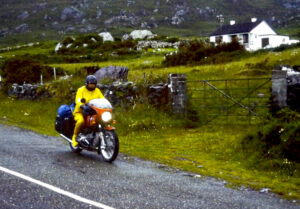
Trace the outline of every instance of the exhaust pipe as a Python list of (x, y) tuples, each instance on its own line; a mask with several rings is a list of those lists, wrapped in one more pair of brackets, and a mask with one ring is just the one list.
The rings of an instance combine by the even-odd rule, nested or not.
[(70, 143), (72, 143), (72, 140), (65, 136), (66, 135), (60, 134), (61, 137)]

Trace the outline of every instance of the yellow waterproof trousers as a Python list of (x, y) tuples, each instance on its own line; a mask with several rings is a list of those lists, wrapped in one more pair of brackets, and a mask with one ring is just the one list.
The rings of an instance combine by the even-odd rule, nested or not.
[(77, 137), (82, 127), (83, 125), (84, 127), (84, 118), (82, 113), (75, 113), (74, 115), (74, 119), (76, 123), (75, 125), (74, 132), (72, 139), (72, 143), (75, 148), (78, 144), (76, 141), (76, 137)]

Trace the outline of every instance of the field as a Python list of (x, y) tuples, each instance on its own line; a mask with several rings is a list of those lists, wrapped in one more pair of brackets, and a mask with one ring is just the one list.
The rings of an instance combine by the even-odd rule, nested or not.
[[(186, 119), (174, 116), (144, 103), (126, 109), (122, 107), (115, 107), (115, 115), (117, 131), (120, 137), (120, 151), (126, 155), (139, 157), (143, 159), (154, 161), (168, 166), (198, 174), (202, 177), (209, 176), (225, 180), (230, 187), (248, 186), (255, 189), (270, 188), (270, 191), (292, 199), (300, 199), (300, 180), (299, 165), (294, 165), (292, 173), (272, 166), (272, 160), (265, 159), (267, 166), (254, 166), (257, 160), (244, 154), (241, 145), (243, 139), (247, 134), (262, 128), (259, 124), (229, 125), (231, 124), (217, 125), (218, 121), (206, 125), (190, 128)], [(161, 65), (166, 52), (145, 51), (141, 55), (126, 59), (117, 59), (101, 62), (69, 63), (49, 63), (53, 67), (61, 68), (69, 74), (74, 74), (87, 66), (96, 66), (100, 67), (112, 65), (129, 67), (128, 80), (136, 83), (145, 81), (150, 82), (154, 78), (166, 78), (169, 73), (185, 73), (188, 80), (204, 80), (240, 78), (258, 78), (271, 76), (271, 71), (275, 65), (285, 64), (294, 65), (300, 65), (300, 47), (279, 52), (263, 51), (251, 54), (244, 58), (227, 63), (211, 65), (212, 64), (188, 66), (166, 67)], [(54, 127), (54, 122), (56, 111), (60, 104), (72, 102), (71, 101), (59, 98), (44, 99), (37, 101), (26, 101), (9, 98), (3, 92), (0, 96), (0, 123), (15, 125), (41, 133), (57, 136)], [(56, 43), (48, 43), (37, 46), (1, 52), (0, 56), (4, 59), (17, 55), (26, 54), (50, 54)], [(74, 87), (78, 87), (84, 83), (84, 77), (76, 76), (71, 82)]]

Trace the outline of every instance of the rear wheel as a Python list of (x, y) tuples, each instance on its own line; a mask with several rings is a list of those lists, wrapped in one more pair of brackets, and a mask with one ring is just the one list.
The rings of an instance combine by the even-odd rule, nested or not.
[(115, 160), (118, 154), (119, 150), (119, 142), (117, 134), (113, 130), (109, 131), (107, 131), (107, 130), (103, 132), (104, 137), (101, 139), (100, 144), (100, 153), (105, 161), (107, 162), (111, 162)]
[(69, 143), (70, 147), (72, 152), (76, 153), (80, 153), (82, 150), (82, 149), (78, 147), (79, 145), (77, 147), (75, 147), (71, 144), (73, 143)]

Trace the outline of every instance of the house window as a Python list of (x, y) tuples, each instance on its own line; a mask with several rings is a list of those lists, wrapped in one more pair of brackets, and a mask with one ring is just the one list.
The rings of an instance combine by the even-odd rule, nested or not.
[(263, 48), (268, 45), (269, 45), (269, 38), (262, 38), (262, 48)]
[(223, 40), (223, 36), (217, 36), (216, 39), (216, 43), (221, 43)]
[(238, 41), (237, 35), (232, 35), (231, 37), (231, 41)]
[(249, 43), (249, 35), (247, 34), (243, 34), (243, 43)]

